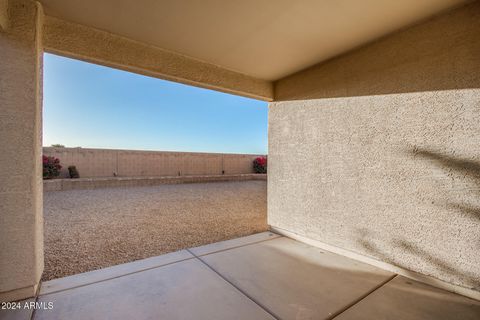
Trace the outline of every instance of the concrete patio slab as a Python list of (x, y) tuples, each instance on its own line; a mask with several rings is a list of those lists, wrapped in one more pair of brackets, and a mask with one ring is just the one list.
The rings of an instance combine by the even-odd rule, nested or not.
[(33, 310), (33, 308), (25, 308), (25, 303), (29, 304), (33, 302), (35, 302), (35, 298), (32, 298), (24, 300), (15, 303), (19, 303), (19, 309), (6, 309), (0, 308), (0, 320), (30, 320), (32, 316)]
[(338, 255), (326, 252), (305, 244), (286, 238), (282, 237), (275, 239), (212, 254), (204, 256), (200, 258), (226, 279), (279, 319), (328, 319), (341, 312), (392, 278), (395, 274)]
[(118, 319), (203, 319), (207, 320), (220, 319), (273, 319), (270, 315), (228, 283), (197, 259), (190, 259), (168, 265), (80, 287), (38, 297), (40, 302), (53, 302), (54, 310), (37, 310), (34, 316), (36, 320), (47, 319), (51, 320), (60, 319)]
[(272, 232), (261, 232), (263, 233), (258, 233), (248, 236), (214, 243), (203, 246), (192, 248), (188, 250), (197, 256), (200, 256), (238, 247), (272, 239), (280, 237), (281, 236), (277, 234)]
[(182, 250), (180, 251), (174, 252), (155, 257), (139, 260), (129, 263), (122, 264), (106, 268), (53, 280), (42, 283), (40, 294), (41, 295), (57, 292), (102, 281), (153, 268), (166, 265), (188, 259), (193, 258), (193, 256), (187, 250)]
[[(424, 319), (428, 320), (461, 319), (469, 320), (480, 319), (480, 302), (417, 282), (357, 261), (272, 233), (265, 232), (250, 236), (187, 250), (180, 251), (113, 267), (45, 282), (37, 301), (37, 309), (32, 313), (32, 309), (0, 311), (0, 320), (49, 319), (209, 319), (333, 319), (337, 320), (364, 319), (400, 319), (405, 320)], [(45, 308), (50, 304), (53, 308)]]
[(420, 319), (425, 320), (448, 320), (453, 319), (472, 320), (476, 320), (480, 319), (480, 302), (417, 282), (413, 281), (401, 276), (397, 276), (392, 280), (352, 307), (334, 319), (337, 320), (352, 320), (389, 319), (416, 320)]

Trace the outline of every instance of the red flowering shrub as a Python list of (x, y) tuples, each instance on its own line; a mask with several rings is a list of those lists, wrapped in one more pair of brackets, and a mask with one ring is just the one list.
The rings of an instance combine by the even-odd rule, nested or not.
[(46, 179), (52, 179), (58, 177), (60, 174), (60, 169), (63, 167), (60, 165), (60, 161), (59, 159), (52, 156), (50, 157), (44, 155), (42, 156), (43, 168), (43, 178)]
[(254, 161), (253, 163), (254, 171), (257, 173), (267, 173), (267, 158), (265, 157), (257, 157)]

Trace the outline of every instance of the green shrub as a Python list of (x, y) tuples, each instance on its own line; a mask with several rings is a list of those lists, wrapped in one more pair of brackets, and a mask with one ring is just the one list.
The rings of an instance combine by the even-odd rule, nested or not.
[(78, 178), (80, 177), (77, 169), (76, 166), (69, 166), (68, 169), (70, 178)]

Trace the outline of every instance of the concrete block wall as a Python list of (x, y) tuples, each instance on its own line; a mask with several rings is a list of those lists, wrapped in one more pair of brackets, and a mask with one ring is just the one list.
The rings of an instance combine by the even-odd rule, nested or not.
[(373, 43), (279, 81), (275, 84), (276, 102), (269, 105), (269, 144), (268, 223), (273, 227), (303, 238), (406, 270), (407, 275), (420, 274), (453, 286), (455, 291), (480, 298), (480, 20), (480, 2), (477, 1), (391, 35)]
[(43, 147), (43, 155), (59, 157), (62, 167), (61, 177), (68, 177), (68, 165), (75, 165), (83, 178), (106, 177), (112, 177), (116, 172), (119, 177), (198, 175), (221, 175), (223, 170), (226, 175), (253, 173), (253, 160), (260, 155), (236, 154), (198, 153), (124, 150), (98, 149), (74, 148), (61, 148)]
[(267, 174), (231, 174), (229, 175), (198, 175), (178, 176), (163, 176), (131, 177), (115, 177), (93, 178), (65, 179), (56, 179), (44, 180), (44, 192), (53, 191), (77, 190), (88, 189), (113, 188), (125, 188), (145, 186), (155, 186), (167, 184), (199, 183), (240, 181), (259, 180), (267, 181)]

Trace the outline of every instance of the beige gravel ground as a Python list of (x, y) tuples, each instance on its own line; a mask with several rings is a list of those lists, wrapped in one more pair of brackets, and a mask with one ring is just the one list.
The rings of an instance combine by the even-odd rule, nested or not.
[(45, 266), (43, 281), (154, 256), (174, 251), (247, 235), (267, 230), (266, 215), (266, 181), (242, 181), (213, 183), (166, 185), (146, 187), (48, 192), (44, 193), (45, 247)]

